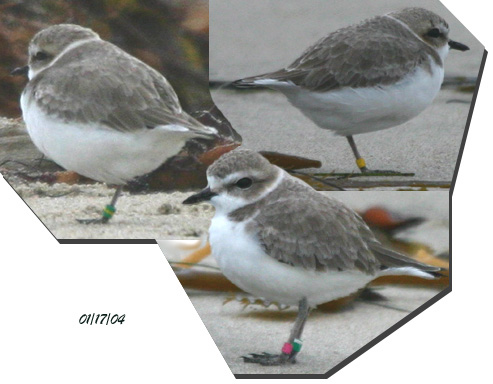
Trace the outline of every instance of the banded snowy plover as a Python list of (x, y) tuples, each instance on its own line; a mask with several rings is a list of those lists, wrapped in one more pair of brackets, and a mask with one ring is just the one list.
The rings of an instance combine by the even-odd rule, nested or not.
[(29, 135), (36, 146), (43, 154), (64, 168), (95, 180), (118, 186), (111, 203), (105, 208), (102, 219), (82, 221), (87, 222), (106, 222), (113, 216), (116, 201), (124, 184), (137, 177), (155, 170), (169, 158), (177, 154), (191, 138), (215, 138), (217, 131), (203, 125), (183, 111), (175, 92), (164, 76), (149, 66), (110, 43), (101, 39), (94, 31), (77, 25), (62, 24), (49, 27), (37, 33), (29, 43), (29, 62), (27, 66), (14, 70), (12, 74), (28, 74), (29, 80), (21, 96), (22, 111)]
[(337, 135), (346, 137), (356, 158), (357, 165), (362, 172), (368, 172), (365, 161), (360, 155), (352, 136), (401, 125), (419, 114), (434, 100), (440, 89), (444, 76), (444, 61), (450, 49), (465, 51), (469, 49), (466, 45), (448, 39), (449, 27), (446, 21), (434, 13), (423, 8), (408, 8), (403, 10), (371, 18), (358, 24), (339, 29), (318, 41), (287, 67), (276, 71), (235, 81), (233, 84), (239, 87), (267, 87), (281, 92), (287, 97), (288, 101), (321, 128), (331, 130)]
[(310, 310), (317, 305), (354, 294), (374, 279), (383, 275), (411, 275), (432, 279), (439, 273), (440, 268), (421, 263), (383, 246), (361, 218), (355, 212), (338, 201), (323, 195), (268, 161), (257, 153), (240, 148), (225, 154), (209, 167), (207, 173), (208, 187), (184, 201), (186, 205), (208, 200), (216, 207), (209, 231), (209, 238), (213, 254), (224, 275), (240, 288), (251, 294), (280, 304), (299, 305), (298, 315), (288, 340), (283, 346), (280, 354), (253, 354), (243, 357), (245, 361), (267, 365), (276, 365), (293, 362), (301, 347), (301, 335)]

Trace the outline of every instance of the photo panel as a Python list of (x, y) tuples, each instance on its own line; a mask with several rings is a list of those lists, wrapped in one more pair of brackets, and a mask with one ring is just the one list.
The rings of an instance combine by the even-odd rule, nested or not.
[[(36, 359), (40, 372), (49, 367), (40, 356), (72, 350), (83, 360), (85, 350), (102, 345), (91, 358), (105, 360), (103, 348), (110, 344), (116, 349), (107, 367), (127, 362), (121, 372), (154, 364), (143, 376), (127, 376), (128, 380), (152, 382), (152, 375), (192, 349), (190, 362), (199, 361), (205, 375), (211, 374), (199, 348), (214, 343), (235, 378), (329, 378), (452, 291), (452, 195), (487, 56), (485, 46), (440, 1), (376, 1), (297, 0), (87, 1), (2, 2), (0, 21), (0, 174), (32, 216), (65, 248), (63, 253), (44, 246), (10, 245), (2, 258), (6, 296), (5, 309), (25, 320), (8, 319), (10, 358), (22, 355), (22, 347), (33, 343), (24, 359)], [(10, 228), (14, 211), (23, 210), (2, 193), (3, 207), (2, 223)], [(104, 317), (117, 333), (91, 332)], [(32, 306), (41, 320), (28, 324)], [(197, 328), (194, 309), (205, 327)], [(35, 226), (25, 225), (26, 239)], [(423, 348), (438, 341), (426, 339)], [(48, 319), (59, 318), (60, 328)]]

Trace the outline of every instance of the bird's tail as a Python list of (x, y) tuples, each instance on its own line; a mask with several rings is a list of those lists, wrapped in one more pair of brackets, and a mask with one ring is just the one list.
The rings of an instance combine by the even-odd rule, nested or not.
[(252, 88), (265, 87), (277, 89), (278, 87), (282, 87), (286, 85), (289, 78), (285, 78), (287, 72), (284, 70), (279, 70), (279, 71), (262, 74), (257, 76), (249, 77), (232, 82), (232, 85), (238, 88)]
[(234, 81), (232, 85), (239, 88), (251, 88), (264, 87), (276, 89), (281, 89), (287, 86), (294, 84), (298, 84), (303, 78), (304, 72), (296, 70), (288, 69), (281, 69), (276, 71), (272, 72), (265, 73), (260, 75), (249, 77)]
[(220, 135), (217, 129), (213, 127), (203, 124), (199, 121), (190, 115), (186, 115), (186, 122), (184, 125), (188, 131), (191, 137), (198, 137), (212, 140), (220, 137)]
[(446, 269), (419, 262), (402, 254), (384, 247), (380, 244), (372, 244), (371, 248), (374, 254), (382, 266), (382, 269), (380, 275), (408, 275), (431, 279), (437, 278), (443, 276), (443, 273)]
[(238, 88), (257, 88), (262, 86), (258, 84), (256, 84), (256, 81), (262, 79), (262, 76), (252, 76), (254, 77), (250, 77), (242, 79), (237, 80), (232, 82), (231, 85)]

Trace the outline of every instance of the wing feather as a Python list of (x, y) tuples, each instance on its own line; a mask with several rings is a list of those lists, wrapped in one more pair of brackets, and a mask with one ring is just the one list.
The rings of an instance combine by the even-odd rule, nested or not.
[(314, 190), (309, 186), (286, 173), (279, 187), (257, 203), (255, 207), (248, 206), (229, 217), (235, 220), (247, 220), (251, 214), (256, 216), (249, 222), (267, 255), (283, 263), (302, 267), (308, 270), (322, 271), (331, 270), (342, 271), (355, 269), (373, 275), (380, 271), (387, 269), (408, 267), (430, 273), (439, 272), (440, 268), (421, 263), (402, 254), (385, 247), (377, 240), (370, 229), (358, 214), (337, 200), (326, 196)]
[[(353, 211), (334, 199), (324, 196), (289, 176), (284, 178), (280, 187), (270, 195), (268, 199), (264, 199), (261, 208), (261, 213), (255, 217), (255, 229), (263, 248), (268, 255), (282, 262), (312, 270), (337, 270), (358, 269), (369, 274), (374, 274), (380, 268), (380, 264), (369, 247), (367, 242), (377, 242), (371, 231), (359, 216)], [(306, 200), (310, 200), (310, 204), (306, 204)], [(302, 195), (304, 200), (299, 200)]]

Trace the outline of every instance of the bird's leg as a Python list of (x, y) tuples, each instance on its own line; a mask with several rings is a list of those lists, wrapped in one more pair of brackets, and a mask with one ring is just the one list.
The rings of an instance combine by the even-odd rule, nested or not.
[(351, 134), (350, 136), (346, 136), (346, 137), (351, 148), (356, 159), (356, 163), (361, 172), (365, 173), (369, 170), (367, 169), (365, 160), (361, 157), (357, 148), (354, 140)]
[(361, 156), (357, 148), (354, 140), (352, 135), (346, 136), (346, 137), (356, 159), (356, 163), (358, 167), (363, 174), (368, 174), (368, 176), (414, 176), (414, 173), (404, 173), (388, 170), (369, 170), (366, 166), (366, 162)]
[(118, 186), (113, 196), (111, 201), (103, 210), (102, 217), (98, 219), (77, 219), (78, 222), (84, 224), (106, 224), (113, 216), (116, 211), (115, 205), (118, 198), (121, 194), (123, 186)]
[(301, 335), (303, 331), (310, 311), (310, 307), (308, 305), (307, 299), (303, 298), (299, 303), (299, 308), (297, 318), (291, 332), (288, 342), (284, 345), (283, 349), (283, 353), (281, 354), (281, 358), (287, 361), (294, 363), (296, 355), (300, 352), (302, 344)]
[(294, 364), (295, 362), (296, 355), (300, 352), (302, 344), (301, 337), (304, 327), (310, 311), (310, 309), (306, 297), (299, 301), (299, 307), (297, 317), (294, 325), (291, 331), (289, 339), (284, 345), (279, 355), (275, 354), (270, 354), (265, 352), (261, 354), (250, 354), (247, 356), (242, 356), (244, 362), (251, 363), (255, 363), (268, 366), (281, 365), (288, 363)]

